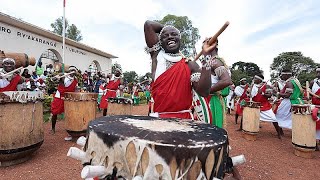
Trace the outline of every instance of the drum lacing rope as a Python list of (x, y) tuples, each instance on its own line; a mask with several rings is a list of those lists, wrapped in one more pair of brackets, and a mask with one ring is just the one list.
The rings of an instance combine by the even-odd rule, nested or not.
[(177, 178), (177, 180), (182, 180), (182, 178), (186, 175), (193, 164), (194, 160), (193, 158), (190, 164), (186, 170), (181, 176), (182, 177)]

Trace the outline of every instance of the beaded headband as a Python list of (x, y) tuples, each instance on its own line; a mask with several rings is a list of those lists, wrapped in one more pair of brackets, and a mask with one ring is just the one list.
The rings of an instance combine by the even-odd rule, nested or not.
[(262, 80), (264, 79), (259, 76), (255, 75), (254, 78), (258, 79), (262, 81), (264, 81)]
[(163, 32), (166, 28), (171, 28), (175, 29), (178, 33), (180, 38), (181, 38), (181, 34), (179, 30), (175, 27), (171, 25), (165, 25), (160, 32), (158, 36), (159, 37), (159, 41)]

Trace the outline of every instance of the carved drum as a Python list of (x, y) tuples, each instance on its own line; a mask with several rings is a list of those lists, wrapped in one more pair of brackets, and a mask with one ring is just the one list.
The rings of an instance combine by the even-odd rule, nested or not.
[(260, 104), (261, 103), (257, 102), (249, 101), (251, 102), (246, 102), (245, 106), (244, 104), (243, 115), (243, 126), (244, 138), (248, 140), (256, 140), (256, 135), (257, 135), (259, 131), (260, 115)]

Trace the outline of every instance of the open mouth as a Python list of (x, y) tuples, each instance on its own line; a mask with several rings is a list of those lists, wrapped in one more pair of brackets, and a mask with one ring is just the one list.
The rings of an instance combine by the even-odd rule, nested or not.
[(168, 47), (171, 47), (169, 48), (176, 46), (176, 41), (171, 40), (169, 41), (168, 41), (167, 45), (168, 43)]

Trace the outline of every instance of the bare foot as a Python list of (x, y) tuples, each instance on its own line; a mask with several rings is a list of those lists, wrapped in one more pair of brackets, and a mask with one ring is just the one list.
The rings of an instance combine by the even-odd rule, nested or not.
[(53, 128), (51, 131), (50, 129), (50, 134), (54, 135), (55, 134), (55, 130)]

